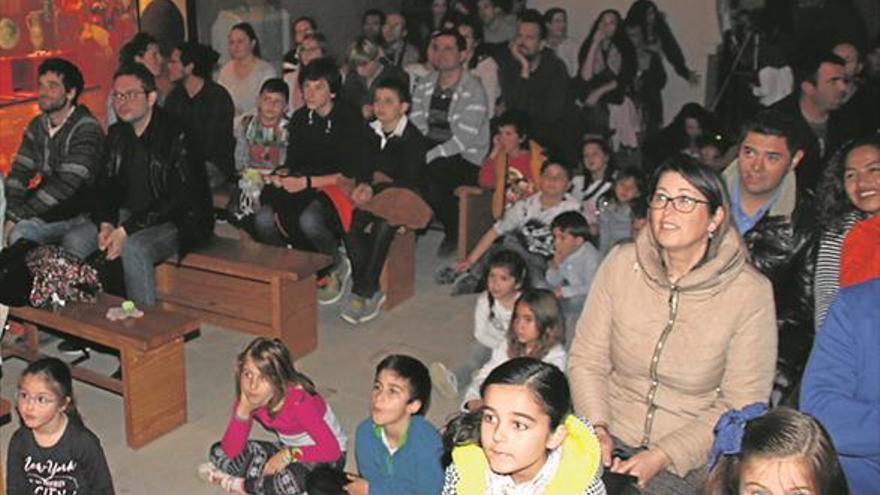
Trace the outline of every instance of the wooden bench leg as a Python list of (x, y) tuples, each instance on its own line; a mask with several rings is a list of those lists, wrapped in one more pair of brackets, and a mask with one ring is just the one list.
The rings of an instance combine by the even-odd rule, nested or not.
[(403, 234), (396, 234), (391, 246), (380, 279), (380, 287), (387, 297), (383, 306), (384, 310), (388, 311), (410, 298), (414, 295), (415, 281), (415, 233), (411, 230), (406, 230)]
[(127, 444), (132, 448), (138, 448), (179, 426), (187, 421), (186, 379), (183, 338), (179, 338), (158, 348), (145, 352), (125, 347), (121, 350), (120, 363), (122, 369), (123, 397)]
[(271, 291), (274, 299), (273, 304), (272, 326), (278, 338), (286, 345), (296, 360), (316, 349), (318, 343), (317, 332), (317, 314), (316, 277), (313, 275), (296, 281), (273, 280)]

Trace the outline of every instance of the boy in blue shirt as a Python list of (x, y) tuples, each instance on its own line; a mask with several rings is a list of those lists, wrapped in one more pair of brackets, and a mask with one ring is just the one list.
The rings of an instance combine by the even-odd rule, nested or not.
[(442, 444), (439, 432), (422, 416), (430, 404), (431, 382), (427, 367), (417, 359), (403, 355), (389, 355), (378, 364), (370, 402), (370, 417), (360, 424), (356, 432), (356, 459), (360, 476), (350, 476), (350, 482), (345, 488), (349, 495), (440, 495), (443, 485), (444, 475), (440, 462)]

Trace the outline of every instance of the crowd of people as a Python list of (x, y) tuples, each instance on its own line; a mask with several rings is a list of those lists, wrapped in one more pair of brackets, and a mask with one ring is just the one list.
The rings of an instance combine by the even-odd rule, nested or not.
[[(280, 60), (263, 60), (255, 31), (247, 22), (234, 25), (228, 33), (228, 61), (217, 69), (218, 49), (192, 41), (169, 47), (143, 32), (124, 45), (108, 99), (108, 122), (101, 123), (79, 102), (85, 83), (78, 67), (66, 59), (48, 58), (38, 69), (40, 115), (29, 123), (0, 195), (4, 243), (60, 244), (77, 261), (114, 265), (122, 281), (112, 288), (144, 309), (157, 303), (154, 265), (210, 242), (216, 221), (227, 222), (260, 243), (330, 255), (334, 262), (317, 275), (318, 303), (335, 306), (344, 321), (357, 326), (379, 317), (385, 297), (378, 282), (394, 237), (403, 228), (423, 233), (432, 222), (443, 231), (434, 280), (458, 294), (477, 293), (471, 349), (457, 363), (425, 363), (406, 355), (388, 355), (376, 368), (369, 415), (353, 434), (358, 475), (343, 471), (349, 442), (331, 407), (280, 341), (257, 338), (239, 354), (234, 378), (238, 393), (227, 429), (198, 474), (232, 493), (281, 494), (627, 493), (688, 494), (778, 493), (863, 494), (880, 486), (880, 196), (880, 40), (869, 46), (835, 33), (816, 33), (822, 42), (789, 56), (776, 35), (748, 102), (730, 106), (737, 87), (721, 97), (719, 112), (690, 102), (664, 127), (665, 64), (693, 86), (702, 80), (686, 59), (672, 28), (683, 29), (648, 0), (636, 0), (627, 12), (601, 11), (582, 44), (569, 37), (565, 9), (540, 12), (506, 0), (435, 0), (420, 10), (405, 2), (401, 12), (365, 11), (360, 33), (337, 60), (315, 18), (299, 17), (290, 26), (294, 47)], [(21, 376), (16, 399), (22, 423), (7, 451), (9, 493), (43, 493), (46, 469), (65, 473), (63, 483), (87, 493), (113, 493), (112, 482), (99, 441), (76, 414), (69, 369), (61, 360), (33, 362)], [(486, 188), (495, 222), (459, 260), (459, 186)], [(433, 389), (461, 402), (461, 413), (439, 429), (424, 419)], [(278, 435), (276, 442), (248, 439), (253, 419)], [(76, 353), (88, 343), (65, 340), (60, 350)], [(223, 209), (211, 203), (217, 191), (230, 198)], [(725, 35), (725, 45), (740, 42), (736, 31)]]

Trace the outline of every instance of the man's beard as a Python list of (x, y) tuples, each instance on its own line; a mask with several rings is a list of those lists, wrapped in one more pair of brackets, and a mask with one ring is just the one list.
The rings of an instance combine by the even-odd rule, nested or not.
[(61, 99), (49, 101), (45, 103), (43, 99), (38, 99), (38, 105), (43, 112), (47, 114), (55, 112), (62, 109), (66, 106), (69, 100), (66, 94)]

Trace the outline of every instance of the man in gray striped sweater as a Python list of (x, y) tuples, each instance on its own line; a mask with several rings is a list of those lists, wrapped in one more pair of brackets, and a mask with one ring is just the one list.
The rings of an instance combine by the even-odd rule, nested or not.
[(89, 248), (66, 234), (87, 220), (94, 195), (92, 189), (100, 165), (104, 137), (102, 128), (86, 107), (76, 103), (84, 88), (83, 74), (72, 62), (59, 58), (50, 58), (41, 63), (38, 69), (38, 104), (42, 113), (32, 119), (25, 130), (21, 144), (5, 183), (7, 205), (3, 234), (10, 245), (22, 237), (40, 243), (60, 242), (71, 253), (82, 258), (87, 257)]

